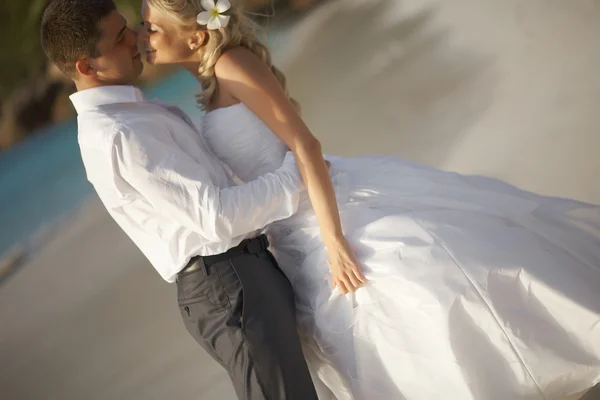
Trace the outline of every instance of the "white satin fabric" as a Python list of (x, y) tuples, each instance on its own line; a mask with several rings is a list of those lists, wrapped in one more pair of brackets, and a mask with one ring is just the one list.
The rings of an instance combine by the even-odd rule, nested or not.
[[(545, 197), (525, 192), (497, 180), (440, 171), (385, 155), (353, 158), (328, 157), (332, 160), (332, 175), (346, 236), (354, 247), (370, 284), (350, 296), (331, 289), (326, 250), (321, 243), (317, 222), (307, 198), (302, 199), (298, 212), (293, 217), (271, 224), (269, 230), (275, 255), (295, 289), (298, 319), (311, 369), (326, 387), (320, 398), (375, 400), (492, 399), (562, 399), (592, 386), (600, 380), (600, 207), (569, 200)], [(280, 167), (287, 147), (243, 104), (209, 112), (204, 119), (204, 133), (209, 146), (241, 179), (248, 181)]]

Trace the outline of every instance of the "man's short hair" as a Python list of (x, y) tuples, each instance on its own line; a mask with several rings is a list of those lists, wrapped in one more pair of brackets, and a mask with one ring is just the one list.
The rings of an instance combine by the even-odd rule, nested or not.
[(50, 0), (43, 13), (41, 25), (41, 42), (42, 48), (48, 58), (52, 62), (62, 71), (69, 76), (73, 76), (75, 72), (75, 62), (82, 57), (96, 57), (100, 56), (97, 45), (101, 37), (101, 32), (97, 24), (117, 8), (112, 0)]

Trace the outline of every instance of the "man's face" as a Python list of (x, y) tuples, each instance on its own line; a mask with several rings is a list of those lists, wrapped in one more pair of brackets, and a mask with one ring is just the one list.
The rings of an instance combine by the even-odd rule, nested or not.
[(95, 58), (88, 58), (88, 63), (95, 70), (97, 79), (106, 84), (133, 84), (142, 72), (143, 66), (137, 44), (137, 34), (132, 30), (128, 28), (124, 17), (116, 11), (114, 11), (99, 22), (99, 28), (101, 32), (101, 36), (97, 46), (100, 56)]

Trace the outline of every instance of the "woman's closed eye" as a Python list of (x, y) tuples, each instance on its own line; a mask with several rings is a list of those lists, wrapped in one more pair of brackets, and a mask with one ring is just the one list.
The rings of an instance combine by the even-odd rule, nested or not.
[(156, 30), (154, 30), (151, 24), (147, 22), (143, 21), (141, 23), (143, 31), (145, 29), (148, 34), (151, 34), (156, 33)]

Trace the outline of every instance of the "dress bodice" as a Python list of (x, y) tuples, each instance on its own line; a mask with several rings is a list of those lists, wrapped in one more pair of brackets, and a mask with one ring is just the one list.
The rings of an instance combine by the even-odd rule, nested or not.
[(216, 155), (231, 168), (232, 172), (245, 181), (253, 180), (266, 173), (274, 171), (280, 167), (284, 159), (287, 147), (269, 128), (265, 123), (243, 104), (239, 103), (231, 106), (210, 111), (205, 116), (203, 122), (203, 132), (208, 144)]

